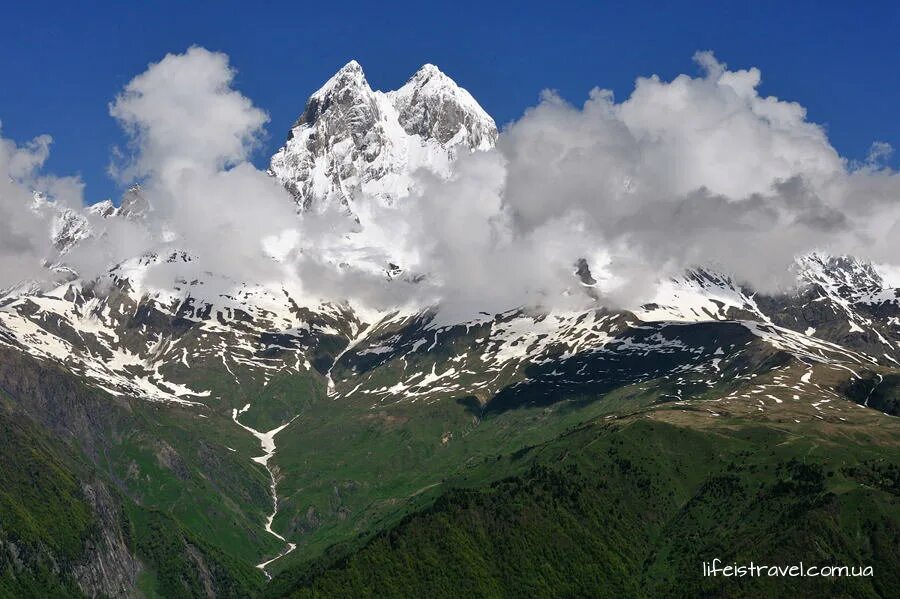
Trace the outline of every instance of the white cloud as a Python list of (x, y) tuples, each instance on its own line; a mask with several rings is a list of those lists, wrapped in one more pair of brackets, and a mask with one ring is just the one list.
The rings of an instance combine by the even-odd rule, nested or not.
[(132, 154), (123, 166), (114, 166), (112, 171), (126, 182), (139, 181), (152, 212), (147, 221), (153, 239), (165, 241), (195, 256), (194, 268), (230, 275), (238, 279), (278, 276), (278, 266), (264, 255), (264, 239), (296, 227), (293, 205), (285, 191), (272, 179), (246, 162), (262, 134), (268, 116), (232, 86), (235, 73), (226, 55), (194, 47), (181, 54), (170, 54), (133, 79), (110, 106), (110, 114), (119, 121), (130, 138)]
[(110, 114), (118, 120), (130, 137), (135, 154), (125, 166), (113, 165), (113, 172), (127, 180), (146, 177), (177, 178), (182, 168), (202, 168), (208, 171), (218, 170), (244, 161), (257, 143), (268, 116), (248, 99), (231, 87), (235, 74), (225, 54), (212, 52), (199, 47), (192, 47), (183, 54), (170, 54), (133, 79), (110, 105)]

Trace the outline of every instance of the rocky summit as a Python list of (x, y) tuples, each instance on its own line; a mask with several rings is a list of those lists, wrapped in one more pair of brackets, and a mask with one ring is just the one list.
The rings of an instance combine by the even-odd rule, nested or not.
[(371, 89), (358, 62), (352, 60), (310, 97), (303, 112), (291, 129), (285, 144), (271, 159), (270, 171), (295, 197), (302, 210), (323, 211), (334, 206), (353, 214), (355, 201), (364, 194), (388, 205), (409, 193), (413, 183), (411, 172), (423, 168), (447, 177), (453, 160), (459, 153), (492, 148), (498, 134), (496, 125), (469, 93), (433, 65), (426, 64), (400, 89), (385, 93)]

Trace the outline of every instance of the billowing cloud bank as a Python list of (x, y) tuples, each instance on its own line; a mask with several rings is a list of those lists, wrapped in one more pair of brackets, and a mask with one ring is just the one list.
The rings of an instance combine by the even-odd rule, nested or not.
[(114, 165), (111, 171), (126, 183), (140, 182), (153, 212), (147, 221), (153, 240), (163, 240), (195, 257), (201, 269), (230, 275), (238, 281), (277, 275), (276, 263), (263, 257), (262, 239), (296, 226), (293, 207), (284, 190), (271, 178), (246, 161), (257, 146), (268, 116), (245, 97), (231, 87), (235, 72), (229, 65), (227, 56), (195, 47), (180, 55), (169, 55), (132, 80), (110, 106), (110, 114), (120, 122), (130, 138), (132, 154), (123, 165)]
[[(182, 55), (169, 55), (133, 80), (109, 107), (130, 138), (130, 153), (111, 170), (124, 182), (140, 181), (153, 210), (138, 230), (108, 231), (103, 242), (85, 243), (68, 259), (84, 274), (161, 245), (182, 248), (197, 257), (190, 267), (229, 275), (236, 280), (275, 280), (293, 276), (319, 297), (354, 298), (381, 306), (409, 301), (458, 303), (492, 311), (521, 304), (578, 305), (591, 301), (572, 273), (579, 258), (588, 260), (602, 301), (625, 305), (647, 296), (655, 281), (698, 265), (717, 267), (758, 290), (774, 291), (792, 283), (790, 268), (796, 256), (815, 250), (857, 256), (897, 267), (900, 232), (900, 177), (879, 162), (891, 148), (876, 143), (866, 164), (850, 164), (831, 147), (824, 129), (807, 121), (803, 106), (758, 94), (761, 75), (757, 69), (730, 71), (709, 52), (696, 54), (702, 76), (680, 76), (668, 83), (656, 77), (638, 79), (629, 99), (617, 103), (610, 93), (596, 88), (580, 109), (550, 93), (503, 132), (495, 150), (460, 157), (449, 181), (420, 172), (418, 190), (389, 208), (360, 199), (359, 225), (335, 214), (297, 216), (290, 198), (274, 180), (248, 163), (268, 117), (231, 86), (234, 75), (226, 56), (194, 47)], [(0, 227), (14, 223), (14, 235), (1, 228), (0, 258), (6, 285), (25, 274), (19, 265), (39, 262), (47, 229), (28, 207), (34, 171), (46, 156), (47, 139), (40, 139), (20, 149), (6, 140), (0, 147)], [(388, 282), (383, 269), (390, 262), (403, 266), (405, 277)]]
[(821, 127), (806, 120), (805, 110), (798, 104), (758, 95), (759, 70), (729, 71), (708, 52), (694, 56), (704, 72), (701, 77), (680, 76), (669, 83), (654, 77), (639, 79), (630, 98), (617, 104), (610, 93), (596, 88), (580, 109), (550, 94), (502, 133), (497, 150), (461, 158), (450, 181), (424, 177), (419, 192), (390, 209), (373, 208), (362, 216), (371, 238), (395, 240), (391, 257), (414, 272), (428, 274), (416, 291), (437, 298), (500, 308), (524, 302), (551, 304), (584, 302), (572, 275), (576, 258), (587, 258), (601, 294), (608, 303), (629, 305), (649, 295), (649, 288), (658, 280), (694, 266), (716, 267), (759, 290), (776, 291), (794, 283), (791, 267), (796, 256), (815, 251), (856, 255), (881, 263), (896, 264), (900, 222), (900, 177), (877, 163), (890, 148), (877, 143), (867, 164), (851, 165), (837, 154)]

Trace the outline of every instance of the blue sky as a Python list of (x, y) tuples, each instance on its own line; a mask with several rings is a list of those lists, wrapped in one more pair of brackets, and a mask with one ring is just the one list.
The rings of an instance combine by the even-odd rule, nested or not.
[(106, 173), (112, 147), (123, 142), (121, 131), (108, 113), (108, 103), (131, 78), (169, 52), (181, 52), (193, 43), (227, 53), (239, 73), (236, 86), (270, 115), (269, 138), (254, 160), (261, 166), (279, 144), (310, 93), (351, 57), (360, 61), (373, 88), (396, 88), (425, 61), (435, 63), (472, 93), (502, 126), (536, 103), (540, 90), (550, 87), (579, 105), (594, 85), (612, 89), (620, 100), (629, 95), (635, 76), (658, 74), (665, 79), (698, 70), (690, 58), (696, 50), (710, 49), (732, 68), (760, 67), (763, 75), (762, 93), (796, 101), (808, 108), (810, 120), (826, 125), (833, 144), (846, 158), (863, 159), (873, 141), (885, 141), (900, 149), (900, 51), (900, 4), (874, 1), (857, 7), (835, 2), (754, 2), (500, 3), (478, 2), (359, 3), (346, 1), (331, 3), (270, 2), (108, 3), (21, 2), (6, 6), (0, 22), (0, 114), (3, 136), (21, 142), (46, 132), (55, 140), (47, 170), (56, 174), (81, 174), (89, 203), (121, 192)]

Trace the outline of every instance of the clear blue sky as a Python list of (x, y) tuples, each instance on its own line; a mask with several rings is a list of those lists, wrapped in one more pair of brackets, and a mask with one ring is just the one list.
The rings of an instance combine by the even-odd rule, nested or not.
[(237, 87), (271, 115), (268, 143), (255, 158), (260, 166), (279, 144), (310, 93), (351, 57), (360, 61), (373, 88), (397, 88), (421, 63), (434, 62), (473, 94), (501, 125), (520, 116), (544, 88), (556, 88), (565, 98), (580, 104), (594, 85), (612, 89), (620, 100), (629, 95), (635, 76), (657, 74), (664, 78), (697, 71), (690, 58), (696, 50), (710, 49), (732, 68), (759, 66), (763, 74), (762, 92), (799, 102), (808, 108), (810, 119), (825, 125), (836, 148), (847, 158), (863, 159), (872, 141), (887, 141), (900, 150), (900, 2), (793, 2), (514, 2), (292, 2), (163, 2), (71, 3), (38, 1), (6, 3), (0, 16), (0, 114), (4, 136), (22, 142), (44, 132), (55, 139), (48, 170), (56, 174), (80, 174), (87, 184), (88, 202), (121, 193), (105, 173), (112, 146), (122, 143), (121, 131), (107, 113), (108, 103), (131, 78), (168, 52), (179, 52), (194, 44), (225, 52), (239, 71)]

